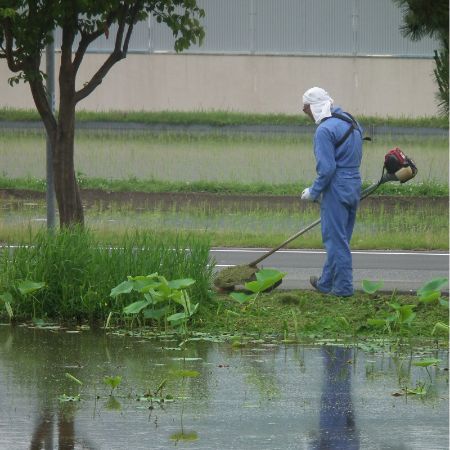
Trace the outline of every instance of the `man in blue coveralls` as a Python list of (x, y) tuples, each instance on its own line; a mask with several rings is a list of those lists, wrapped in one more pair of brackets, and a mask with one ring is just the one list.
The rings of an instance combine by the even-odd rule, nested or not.
[(320, 201), (322, 239), (327, 254), (321, 277), (311, 276), (310, 281), (311, 285), (320, 292), (345, 297), (353, 295), (352, 260), (349, 243), (351, 239), (360, 198), (361, 188), (360, 166), (362, 157), (362, 129), (349, 113), (343, 112), (341, 108), (333, 106), (333, 100), (323, 88), (313, 87), (303, 94), (303, 111), (318, 125), (314, 137), (314, 150), (317, 176), (313, 184), (302, 192), (301, 199), (307, 201)]

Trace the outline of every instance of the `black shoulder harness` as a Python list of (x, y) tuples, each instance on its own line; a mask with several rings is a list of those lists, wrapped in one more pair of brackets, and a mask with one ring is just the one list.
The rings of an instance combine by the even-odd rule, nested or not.
[[(335, 145), (336, 149), (337, 148), (343, 144), (353, 131), (357, 130), (361, 135), (361, 133), (360, 129), (356, 121), (350, 113), (345, 112), (346, 115), (340, 114), (333, 112), (331, 117), (337, 118), (346, 122), (350, 124), (350, 126), (346, 132), (343, 136)], [(364, 137), (363, 140), (371, 140), (370, 138)], [(328, 117), (323, 120), (325, 120), (329, 119), (329, 117)]]

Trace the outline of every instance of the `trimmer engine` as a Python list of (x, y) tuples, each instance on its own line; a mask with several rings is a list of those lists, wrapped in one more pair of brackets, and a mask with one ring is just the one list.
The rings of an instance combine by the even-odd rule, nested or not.
[(385, 156), (384, 168), (388, 174), (395, 176), (396, 179), (402, 183), (404, 183), (409, 180), (415, 177), (418, 171), (418, 170), (413, 160), (404, 154), (400, 148), (396, 147), (388, 152)]

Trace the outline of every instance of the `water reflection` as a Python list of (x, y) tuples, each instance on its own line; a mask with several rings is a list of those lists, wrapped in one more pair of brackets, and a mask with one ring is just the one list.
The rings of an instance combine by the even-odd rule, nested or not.
[[(437, 395), (426, 401), (391, 396), (399, 387), (399, 378), (395, 363), (389, 355), (375, 356), (340, 347), (321, 347), (283, 346), (256, 341), (236, 350), (230, 343), (188, 342), (180, 349), (175, 341), (150, 340), (85, 332), (79, 334), (0, 327), (0, 450), (55, 449), (167, 449), (175, 446), (196, 449), (282, 450), (287, 449), (313, 450), (336, 449), (344, 450), (382, 448), (448, 448), (448, 372), (440, 370), (433, 379)], [(423, 368), (409, 366), (406, 358), (403, 367), (411, 368), (411, 385), (427, 376)], [(106, 376), (122, 376), (122, 381), (111, 397), (111, 390), (103, 381)], [(148, 401), (144, 395), (157, 392), (159, 397), (173, 396), (173, 401), (162, 404)], [(198, 377), (171, 378), (170, 374), (182, 370), (200, 372)], [(78, 394), (82, 400), (74, 402), (58, 400), (63, 395), (76, 398)], [(69, 373), (84, 383), (81, 387), (65, 374)], [(446, 362), (448, 352), (435, 356)], [(157, 391), (164, 381), (164, 395)]]
[(75, 411), (73, 407), (61, 408), (54, 415), (51, 409), (44, 409), (38, 417), (35, 423), (32, 435), (29, 450), (52, 450), (56, 449), (63, 450), (74, 450), (77, 445), (85, 450), (96, 450), (98, 448), (92, 441), (85, 438), (80, 438), (81, 432), (76, 433), (75, 426)]
[(351, 373), (352, 349), (337, 347), (323, 347), (322, 351), (324, 366), (320, 407), (319, 434), (318, 439), (309, 447), (313, 450), (324, 450), (328, 449), (345, 450), (355, 450), (359, 449), (359, 437), (355, 422), (352, 399), (351, 384)]
[(35, 426), (31, 440), (30, 450), (41, 450), (39, 449), (51, 450), (54, 448), (53, 443), (53, 415), (52, 411), (48, 409), (44, 409), (41, 414), (36, 421)]

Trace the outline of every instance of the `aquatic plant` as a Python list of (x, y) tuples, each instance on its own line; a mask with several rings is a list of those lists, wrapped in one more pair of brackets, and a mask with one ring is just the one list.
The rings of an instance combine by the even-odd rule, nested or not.
[(260, 269), (255, 273), (256, 280), (245, 283), (244, 289), (253, 293), (247, 294), (244, 292), (232, 292), (230, 295), (231, 298), (241, 304), (252, 302), (255, 302), (259, 295), (264, 292), (269, 290), (284, 277), (287, 273), (279, 271), (275, 269)]
[(65, 394), (63, 394), (57, 397), (60, 403), (75, 402), (79, 402), (81, 399), (80, 394), (75, 395), (73, 396), (69, 396)]
[[(38, 301), (35, 295), (36, 292), (42, 289), (46, 286), (46, 282), (36, 282), (29, 280), (21, 280), (13, 283), (10, 287), (10, 291), (16, 293), (20, 293), (22, 300), (29, 296), (32, 300), (33, 320), (36, 320), (36, 310), (35, 303)], [(4, 303), (7, 313), (11, 321), (14, 316), (12, 305), (14, 302), (14, 296), (9, 292), (4, 292), (0, 294), (0, 298)]]
[(431, 366), (437, 366), (441, 361), (440, 359), (434, 358), (425, 358), (420, 360), (412, 362), (412, 365), (425, 368), (429, 377), (430, 381), (431, 382), (432, 382), (432, 378), (430, 373), (428, 369)]
[(122, 377), (118, 375), (116, 376), (105, 376), (103, 380), (104, 383), (111, 388), (110, 396), (112, 396), (113, 395), (113, 391), (119, 386), (122, 380)]
[[(442, 306), (448, 309), (450, 303), (446, 299), (442, 297), (441, 289), (448, 283), (448, 278), (444, 277), (438, 277), (428, 282), (417, 291), (417, 293), (420, 302), (425, 303), (431, 303), (437, 301)], [(431, 334), (434, 335), (437, 333), (444, 333), (449, 334), (450, 327), (449, 327), (448, 323), (436, 322), (434, 326)]]
[(430, 303), (437, 300), (441, 305), (448, 307), (448, 303), (441, 295), (441, 290), (448, 282), (448, 277), (439, 277), (433, 279), (422, 286), (417, 292), (417, 296), (419, 297), (419, 301), (425, 303)]
[(78, 384), (79, 385), (83, 385), (82, 381), (81, 381), (77, 378), (71, 374), (69, 373), (65, 373), (66, 378), (67, 378), (72, 381)]
[(29, 280), (24, 280), (19, 283), (17, 287), (19, 291), (24, 297), (29, 296), (32, 298), (33, 308), (33, 319), (37, 318), (36, 317), (36, 313), (35, 302), (38, 301), (34, 294), (46, 286), (46, 282), (36, 282)]
[[(187, 321), (198, 309), (199, 303), (191, 305), (190, 298), (186, 290), (196, 282), (190, 278), (173, 280), (169, 281), (164, 277), (156, 272), (146, 276), (128, 276), (126, 281), (124, 281), (111, 290), (110, 296), (114, 298), (122, 294), (129, 294), (135, 292), (141, 294), (145, 298), (135, 301), (123, 308), (123, 313), (135, 317), (141, 315), (144, 319), (155, 319), (158, 323), (161, 318), (175, 326), (183, 325), (186, 332)], [(183, 306), (183, 312), (174, 312), (172, 305), (177, 304)]]
[[(178, 369), (180, 370), (175, 370), (170, 373), (170, 376), (175, 379), (180, 378), (182, 379), (181, 388), (181, 407), (180, 418), (181, 432), (177, 433), (176, 434), (179, 440), (185, 436), (185, 432), (183, 422), (183, 417), (185, 404), (184, 399), (185, 401), (185, 389), (186, 379), (191, 378), (196, 378), (201, 374), (195, 370), (182, 369)], [(191, 438), (187, 440), (192, 440)]]
[(0, 299), (4, 304), (6, 311), (10, 321), (14, 318), (14, 313), (11, 305), (13, 301), (13, 298), (12, 296), (9, 292), (5, 292), (0, 294)]

